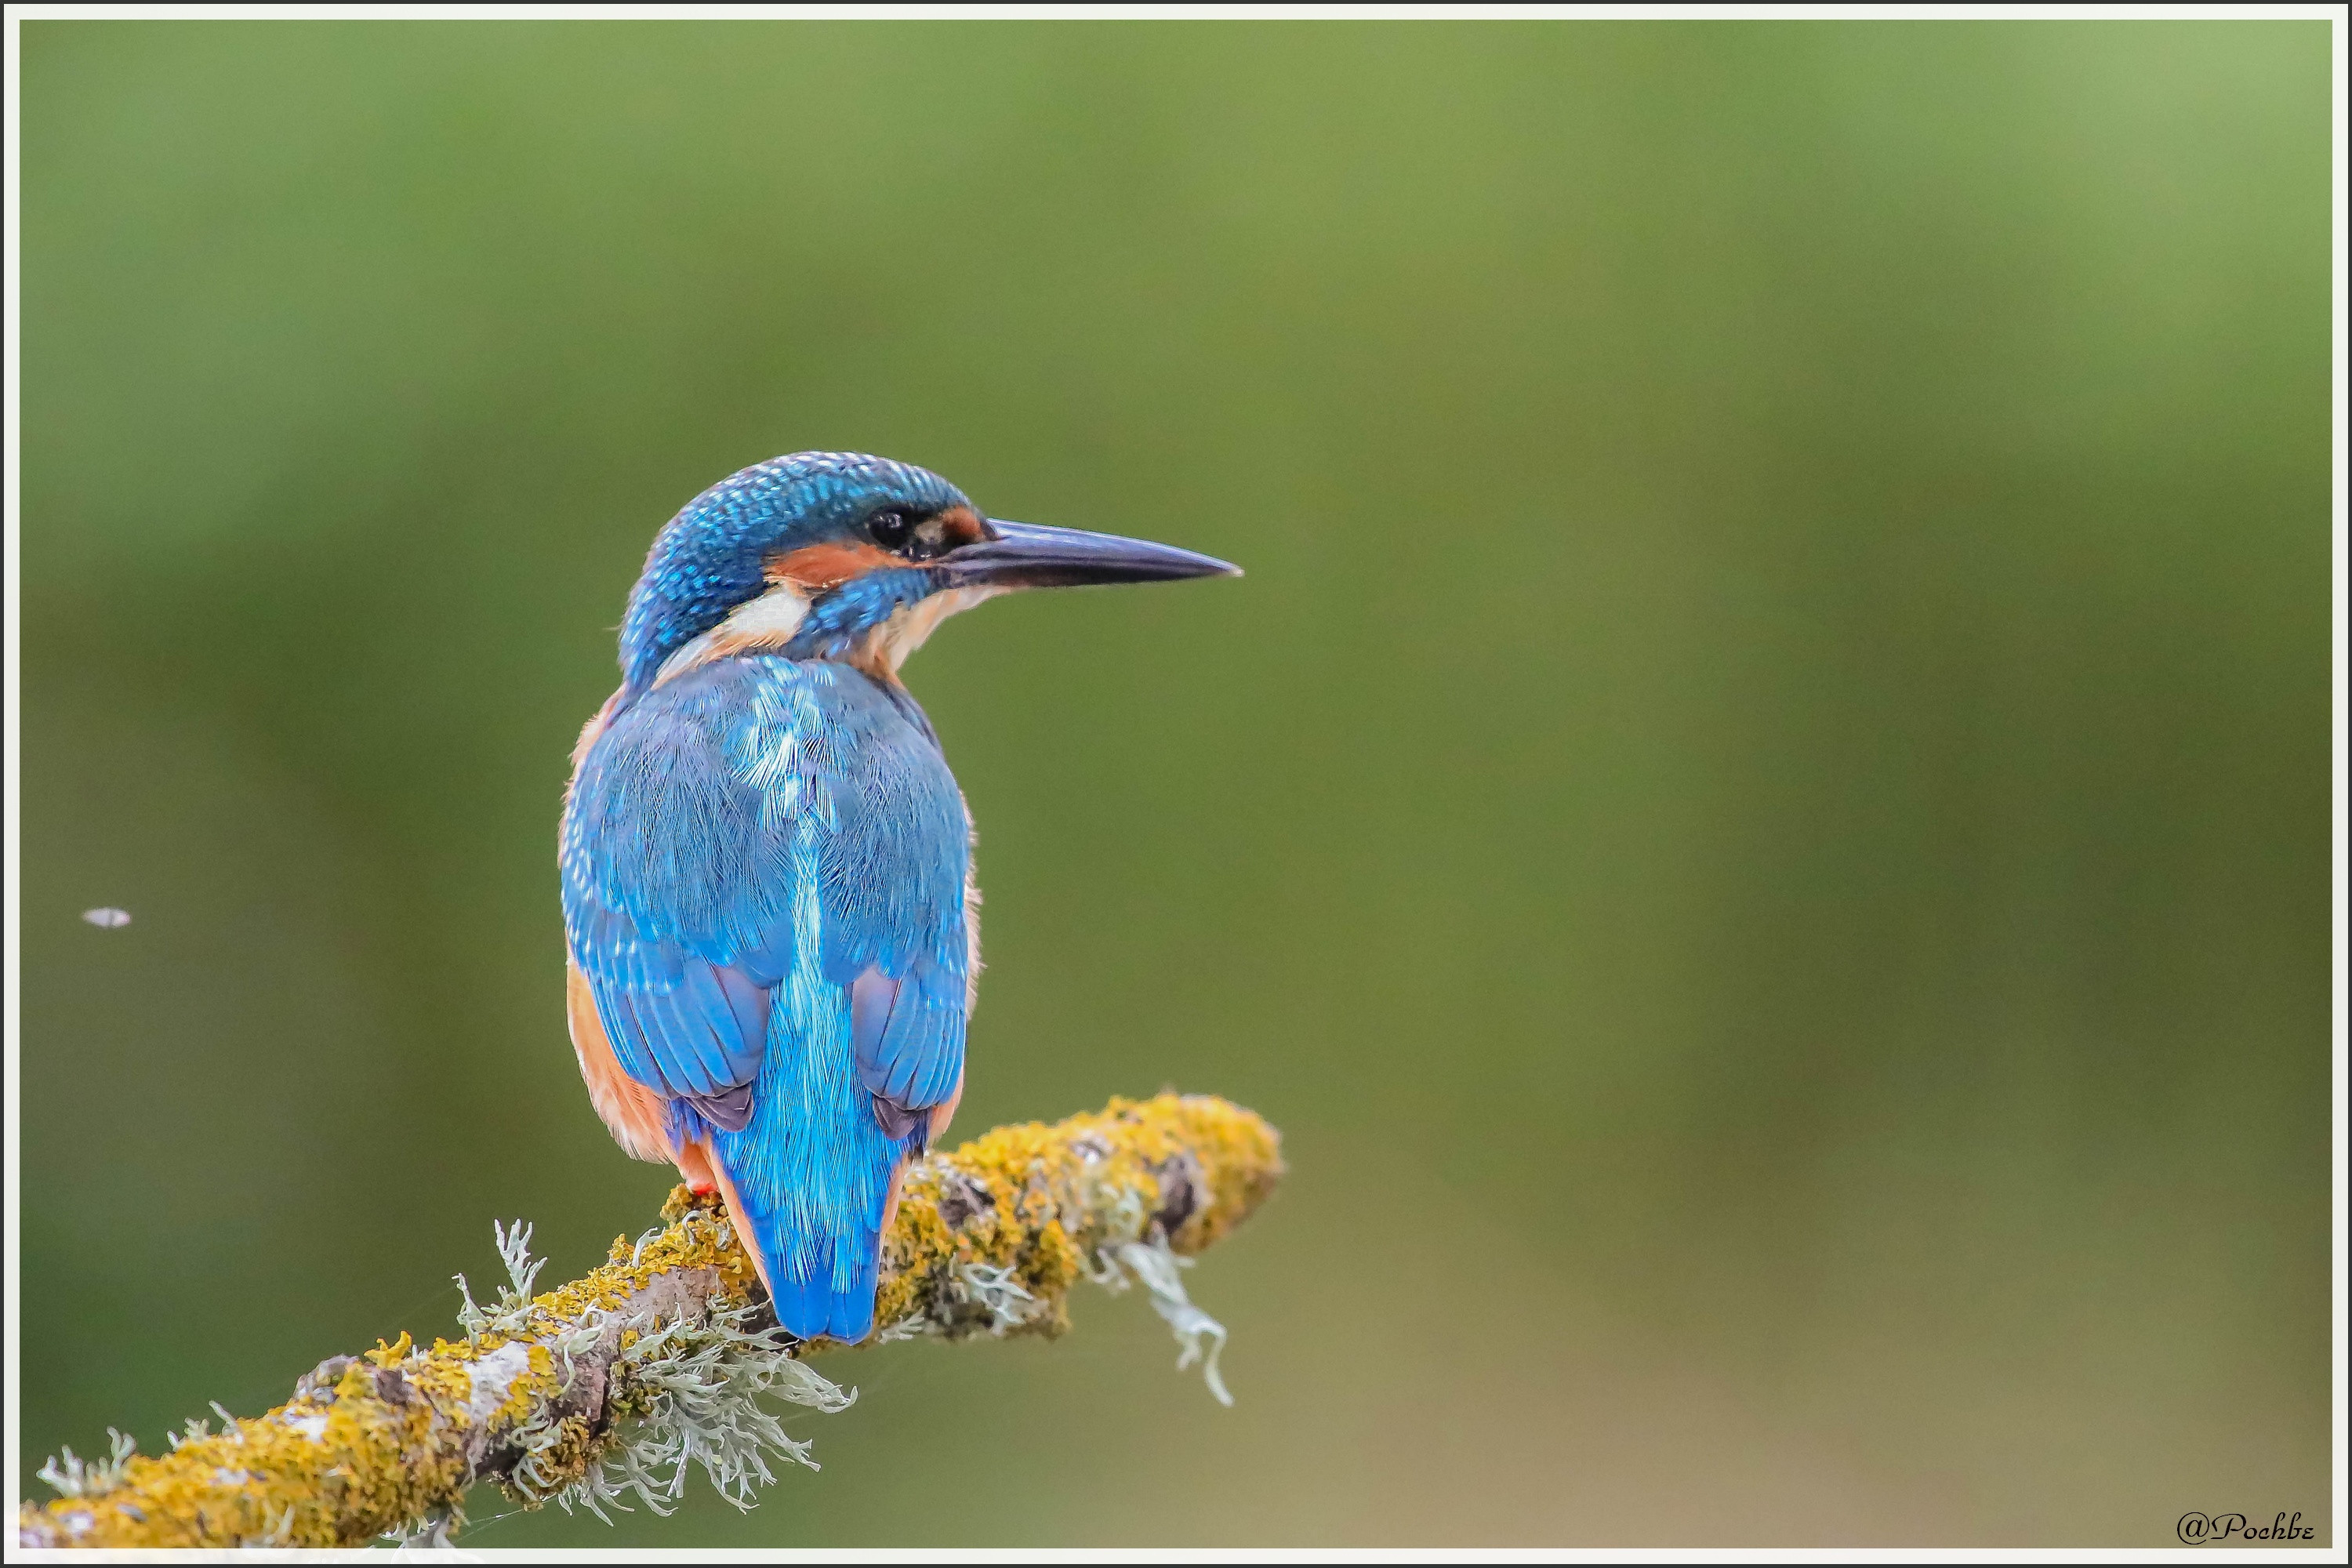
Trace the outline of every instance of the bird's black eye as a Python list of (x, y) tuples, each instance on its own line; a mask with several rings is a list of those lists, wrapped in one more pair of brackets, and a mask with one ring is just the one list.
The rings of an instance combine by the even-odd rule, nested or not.
[(912, 534), (913, 522), (905, 512), (895, 509), (886, 509), (876, 513), (869, 519), (867, 528), (874, 541), (886, 551), (898, 552), (904, 547)]

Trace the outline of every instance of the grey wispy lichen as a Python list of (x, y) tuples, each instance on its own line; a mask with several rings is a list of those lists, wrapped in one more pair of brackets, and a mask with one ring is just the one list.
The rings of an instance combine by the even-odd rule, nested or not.
[[(607, 1264), (579, 1281), (533, 1295), (543, 1261), (530, 1257), (529, 1226), (495, 1227), (508, 1281), (484, 1307), (460, 1275), (462, 1340), (419, 1350), (405, 1334), (362, 1355), (332, 1357), (299, 1381), (291, 1400), (263, 1417), (191, 1421), (163, 1456), (143, 1457), (119, 1433), (104, 1462), (64, 1453), (39, 1471), (61, 1497), (20, 1507), (17, 1543), (24, 1547), (358, 1546), (378, 1537), (438, 1545), (462, 1526), (467, 1489), (491, 1481), (524, 1505), (668, 1513), (696, 1468), (738, 1508), (790, 1466), (815, 1467), (808, 1443), (785, 1432), (776, 1402), (831, 1414), (856, 1398), (803, 1359), (840, 1346), (798, 1342), (776, 1329), (722, 1210), (677, 1188), (657, 1229), (614, 1243)], [(898, 1217), (886, 1238), (875, 1342), (1059, 1332), (1068, 1328), (1066, 1292), (1081, 1274), (1113, 1290), (1141, 1284), (1220, 1401), (1232, 1403), (1216, 1366), (1226, 1331), (1188, 1300), (1177, 1270), (1250, 1214), (1282, 1173), (1278, 1137), (1260, 1118), (1218, 1099), (1168, 1094), (1064, 1121), (1003, 1128), (909, 1169)]]
[(58, 1455), (48, 1458), (36, 1474), (63, 1497), (78, 1499), (107, 1492), (121, 1485), (126, 1474), (127, 1461), (136, 1453), (136, 1441), (110, 1426), (110, 1457), (102, 1461), (80, 1459), (68, 1446)]

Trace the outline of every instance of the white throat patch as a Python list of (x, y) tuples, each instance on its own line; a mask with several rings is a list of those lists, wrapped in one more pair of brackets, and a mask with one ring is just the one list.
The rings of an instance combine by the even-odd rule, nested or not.
[(874, 666), (894, 679), (906, 660), (916, 653), (942, 621), (1006, 590), (995, 587), (967, 587), (940, 590), (912, 605), (902, 607), (867, 633), (862, 642), (857, 663)]

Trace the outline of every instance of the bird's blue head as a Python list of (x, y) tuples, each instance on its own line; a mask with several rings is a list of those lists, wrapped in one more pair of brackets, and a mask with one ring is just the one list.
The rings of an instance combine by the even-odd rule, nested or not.
[(625, 693), (633, 697), (687, 667), (734, 652), (767, 647), (793, 657), (840, 658), (889, 678), (944, 616), (1012, 588), (1151, 581), (1238, 573), (1225, 563), (1172, 547), (1103, 534), (986, 519), (956, 487), (926, 469), (866, 455), (813, 452), (781, 457), (738, 472), (691, 500), (657, 535), (629, 602), (619, 642)]

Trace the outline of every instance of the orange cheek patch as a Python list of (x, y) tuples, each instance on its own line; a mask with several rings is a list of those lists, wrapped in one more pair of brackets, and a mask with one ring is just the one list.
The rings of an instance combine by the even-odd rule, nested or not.
[(880, 567), (904, 564), (898, 557), (865, 542), (830, 542), (804, 547), (770, 559), (765, 572), (770, 581), (787, 581), (809, 592), (824, 592)]

